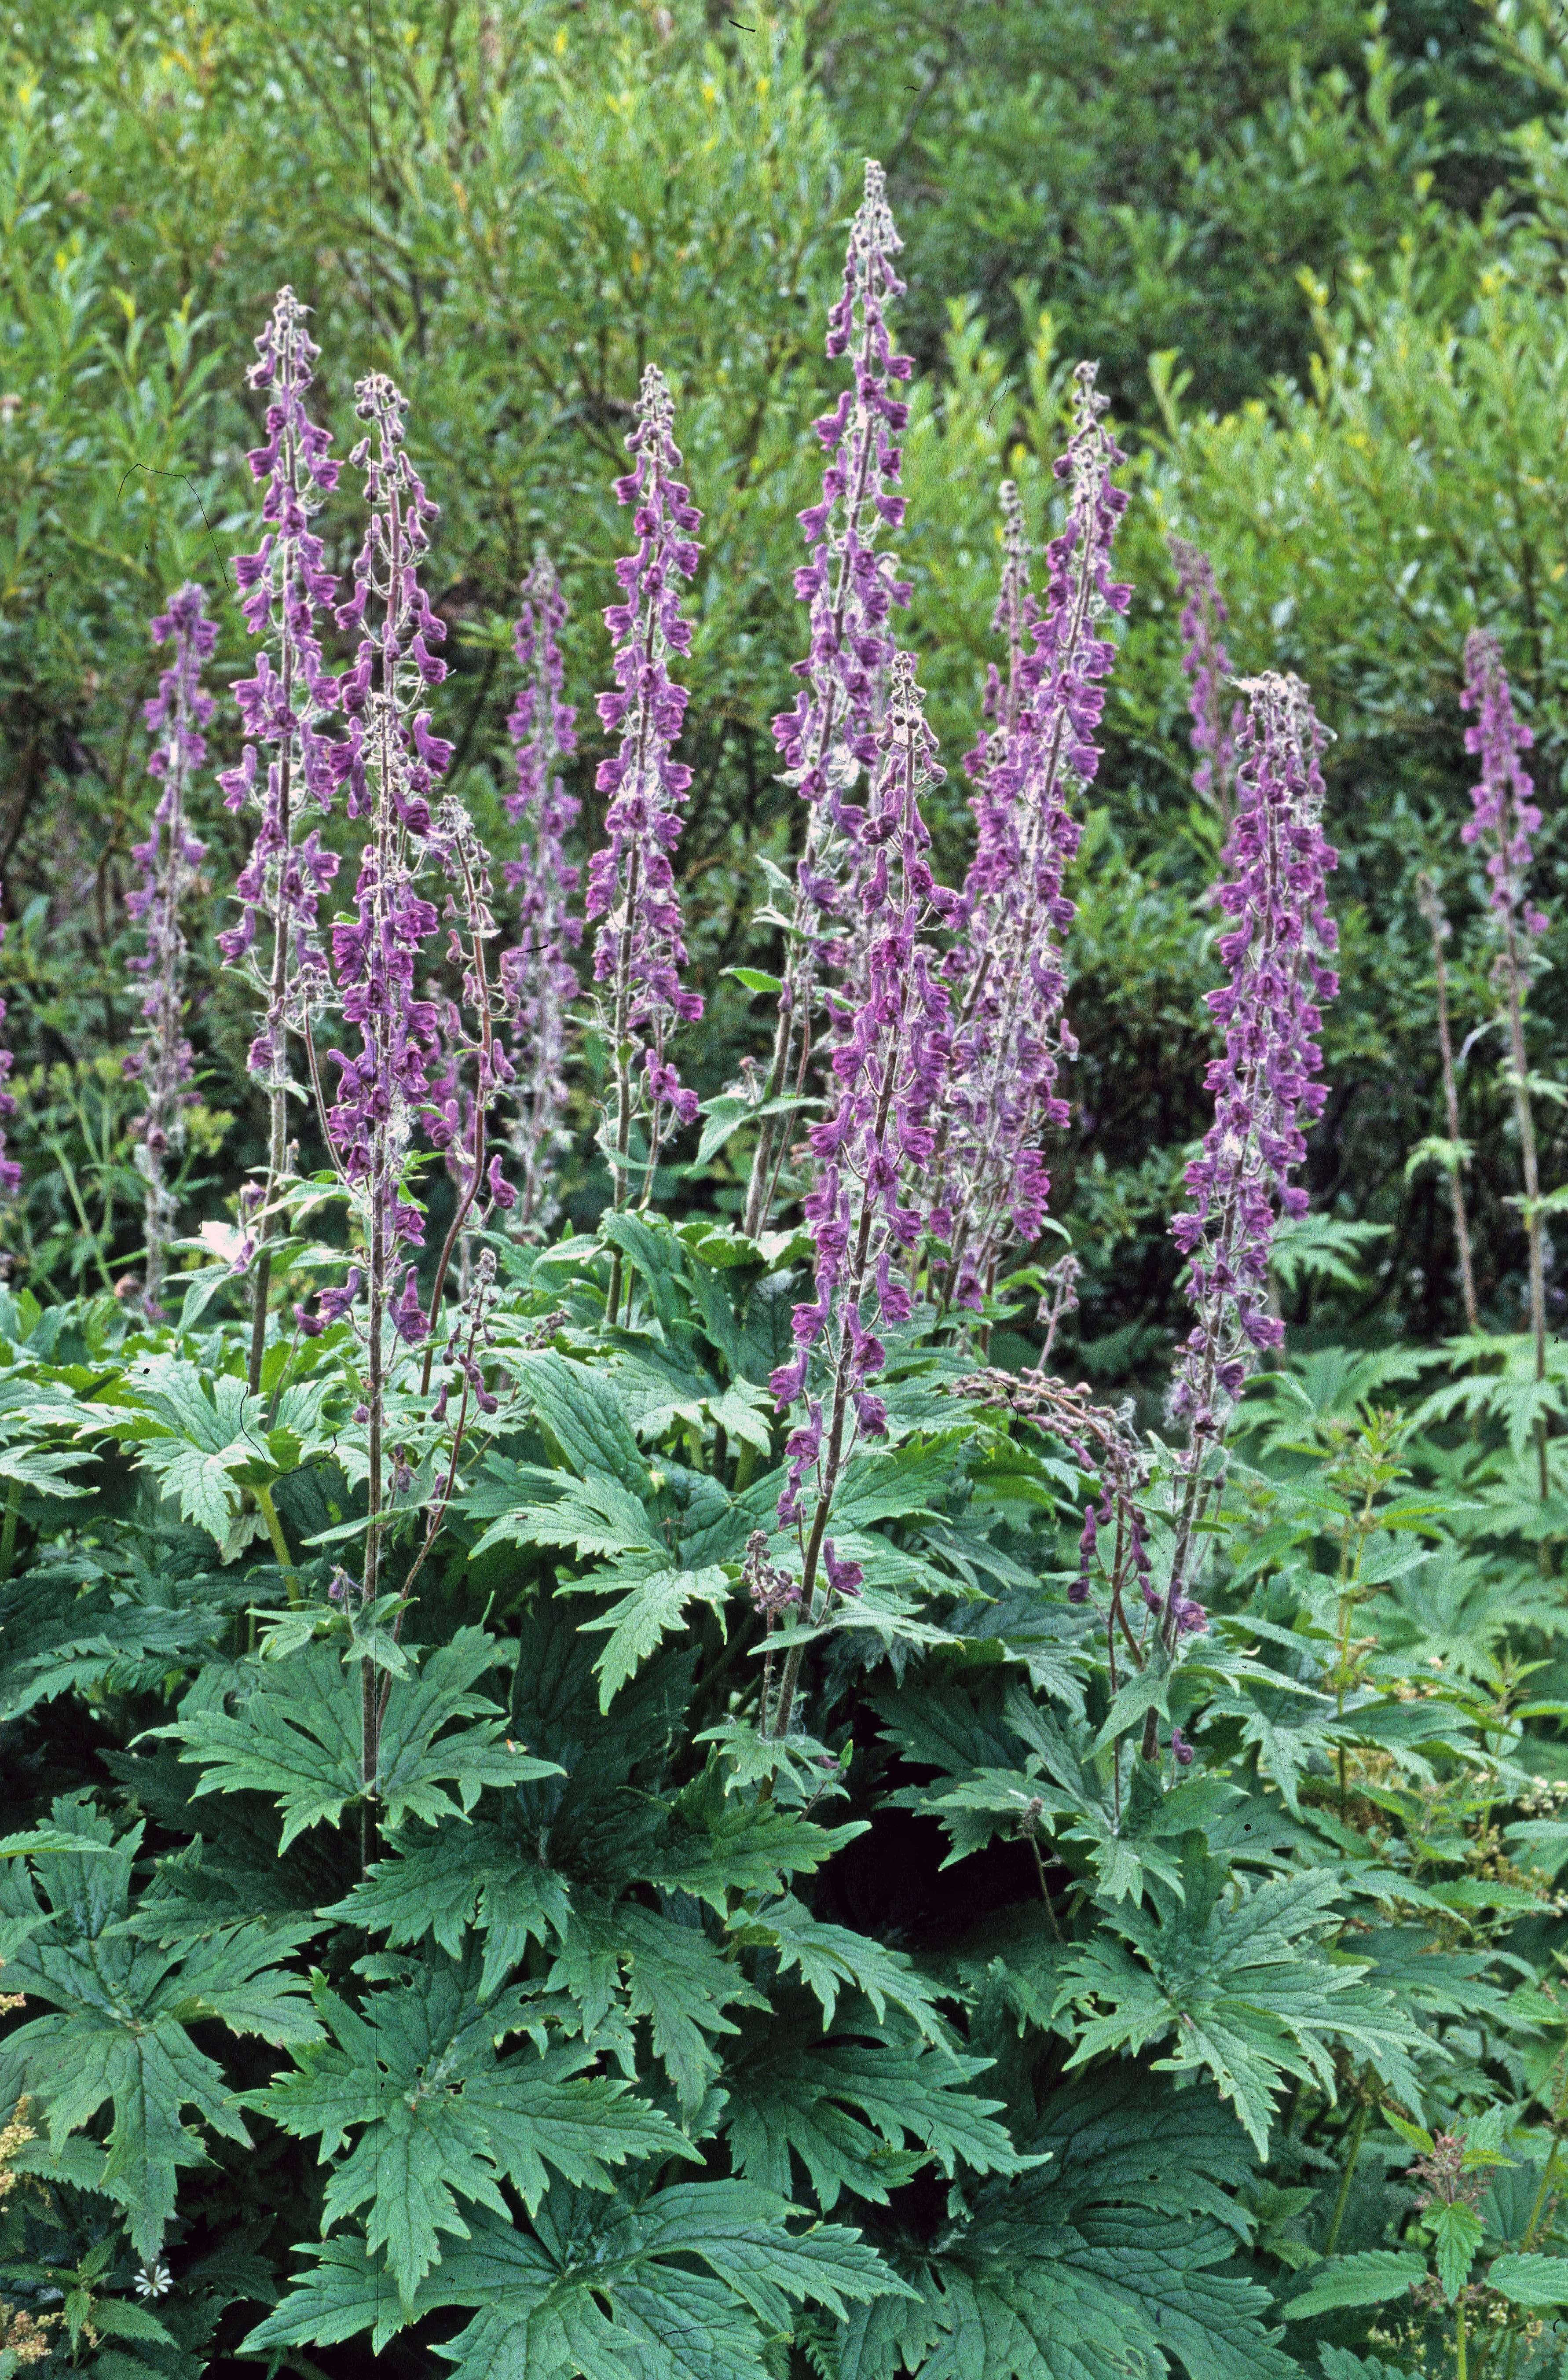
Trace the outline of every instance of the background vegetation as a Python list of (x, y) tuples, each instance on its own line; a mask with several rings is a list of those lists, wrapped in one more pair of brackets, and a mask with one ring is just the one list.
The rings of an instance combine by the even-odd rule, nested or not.
[[(1568, 585), (1561, 399), (1568, 154), (1563, 50), (1549, 0), (1178, 3), (829, 0), (811, 10), (636, 6), (265, 0), (121, 11), (39, 3), (5, 11), (6, 113), (0, 197), (0, 860), (10, 919), (3, 972), (19, 1052), (30, 1193), (19, 1264), (39, 1285), (102, 1278), (135, 1243), (117, 1068), (133, 1006), (124, 974), (126, 858), (145, 803), (139, 704), (152, 682), (144, 618), (187, 572), (220, 607), (227, 670), (243, 645), (220, 565), (249, 499), (239, 373), (272, 289), (288, 278), (316, 309), (334, 422), (372, 356), (404, 381), (442, 519), (438, 601), (453, 631), (441, 723), (458, 740), (460, 790), (493, 830), (516, 584), (538, 537), (560, 556), (573, 606), (569, 690), (582, 702), (604, 679), (610, 476), (641, 362), (657, 357), (674, 382), (695, 493), (707, 511), (687, 748), (696, 769), (682, 886), (712, 1021), (702, 1087), (717, 1088), (753, 1034), (742, 996), (718, 973), (745, 951), (758, 880), (750, 856), (792, 831), (767, 729), (802, 642), (790, 581), (815, 455), (802, 429), (827, 385), (819, 329), (863, 153), (888, 161), (910, 277), (900, 323), (920, 361), (903, 542), (949, 774), (938, 847), (950, 871), (966, 848), (961, 756), (975, 728), (996, 552), (995, 484), (1011, 468), (1038, 524), (1062, 364), (1097, 355), (1133, 460), (1126, 551), (1139, 591), (1115, 681), (1075, 949), (1078, 1108), (1055, 1171), (1088, 1269), (1075, 1359), (1109, 1381), (1162, 1369), (1176, 1269), (1163, 1225), (1184, 1148), (1201, 1127), (1200, 1026), (1214, 826), (1192, 798), (1164, 531), (1176, 527), (1212, 549), (1240, 670), (1277, 661), (1307, 676), (1336, 740), (1329, 765), (1346, 985), (1330, 1026), (1331, 1105), (1310, 1159), (1319, 1210), (1386, 1226), (1362, 1321), (1431, 1334), (1456, 1313), (1442, 1182), (1404, 1175), (1405, 1150), (1440, 1123), (1429, 947), (1411, 879), (1430, 868), (1455, 919), (1459, 1038), (1489, 1015), (1474, 868), (1454, 842), (1468, 778), (1455, 699), (1465, 626), (1494, 623), (1539, 745), (1545, 887), (1561, 885), (1562, 641)], [(228, 1195), (259, 1147), (235, 987), (202, 986), (209, 1202)], [(1524, 1277), (1518, 1220), (1481, 1189), (1482, 1305), (1513, 1328)], [(1482, 1184), (1508, 1177), (1508, 1099), (1478, 1061), (1463, 1069), (1464, 1121)], [(1563, 1027), (1558, 969), (1534, 1003), (1543, 1045)], [(225, 820), (212, 812), (214, 886), (233, 878)], [(577, 767), (592, 841), (594, 742)], [(1549, 897), (1556, 961), (1568, 905)]]

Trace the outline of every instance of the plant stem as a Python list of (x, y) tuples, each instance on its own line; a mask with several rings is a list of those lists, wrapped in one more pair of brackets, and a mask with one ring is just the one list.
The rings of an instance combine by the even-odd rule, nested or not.
[(270, 1488), (261, 1485), (255, 1490), (258, 1506), (266, 1525), (270, 1541), (282, 1571), (290, 1603), (297, 1608), (301, 1601), (299, 1585)]
[(1450, 1174), (1450, 1188), (1463, 1300), (1468, 1331), (1474, 1336), (1479, 1330), (1470, 1238), (1459, 1158), (1460, 1121), (1448, 996), (1448, 983), (1443, 941), (1448, 927), (1429, 878), (1418, 879), (1418, 897), (1430, 927), (1433, 948), (1440, 1049), (1449, 1137), (1454, 1154)]
[(14, 1564), (23, 1484), (15, 1478), (8, 1485), (3, 1524), (0, 1527), (0, 1582), (10, 1577)]
[(1346, 2157), (1325, 2241), (1324, 2256), (1332, 2255), (1337, 2241), (1369, 2113), (1369, 2101), (1363, 2096), (1353, 2124)]

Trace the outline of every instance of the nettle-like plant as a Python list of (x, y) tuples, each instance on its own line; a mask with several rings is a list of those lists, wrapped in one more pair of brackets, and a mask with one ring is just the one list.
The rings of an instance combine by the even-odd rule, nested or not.
[[(443, 787), (441, 625), (425, 589), (439, 521), (384, 374), (356, 390), (364, 525), (345, 573), (338, 467), (305, 406), (315, 356), (303, 307), (281, 292), (252, 376), (265, 416), (259, 549), (236, 565), (250, 629), (263, 640), (218, 788), (258, 820), (222, 942), (255, 998), (265, 1160), (214, 1262), (212, 1239), (175, 1240), (180, 1178), (166, 1163), (189, 1092), (181, 904), (212, 794), (203, 778), (211, 643), (199, 589), (168, 605), (175, 664), (149, 712), (160, 790), (139, 898), (148, 1258), (139, 1291), (47, 1307), (0, 1293), (0, 1710), (13, 1831), (0, 1843), (0, 2362), (171, 2376), (452, 2370), (460, 2380), (1370, 2380), (1402, 2370), (1542, 2380), (1563, 2368), (1568, 1983), (1553, 1879), (1568, 1854), (1557, 1784), (1555, 1373), (1542, 1352), (1549, 1210), (1528, 1135), (1526, 842), (1534, 817), (1496, 646), (1470, 649), (1487, 846), (1532, 1252), (1533, 1334), (1458, 1343), (1471, 1370), (1412, 1407), (1422, 1354), (1318, 1347), (1293, 1362), (1281, 1305), (1313, 1269), (1354, 1281), (1357, 1235), (1311, 1215), (1301, 1179), (1333, 992), (1324, 735), (1296, 678), (1267, 671), (1228, 685), (1213, 574), (1179, 550), (1199, 779), (1227, 834), (1214, 925), (1212, 1124), (1174, 1222), (1194, 1316), (1160, 1427), (1053, 1369), (1071, 1252), (1047, 1267), (1050, 1138), (1067, 1121), (1074, 1051), (1070, 885), (1129, 589), (1112, 577), (1121, 460), (1090, 364), (1079, 368), (1048, 524), (1004, 490), (998, 653), (968, 769), (976, 848), (963, 883), (944, 886), (926, 817), (943, 773), (915, 656), (897, 638), (897, 240), (879, 167), (869, 167), (827, 350), (850, 367), (797, 586), (809, 618), (801, 695), (777, 723), (787, 779), (804, 798), (802, 852), (761, 914), (782, 941), (769, 1070), (710, 1101), (674, 1214), (658, 1203), (698, 1105), (681, 1056), (702, 1003), (686, 981), (680, 884), (682, 593), (699, 561), (670, 387), (644, 373), (618, 487), (636, 545), (607, 613), (605, 839), (586, 870), (592, 984), (581, 986), (562, 597), (548, 558), (530, 571), (516, 635), (515, 787), (501, 892), (472, 818)], [(593, 1231), (551, 1237), (579, 1022), (600, 1055), (605, 1204)]]

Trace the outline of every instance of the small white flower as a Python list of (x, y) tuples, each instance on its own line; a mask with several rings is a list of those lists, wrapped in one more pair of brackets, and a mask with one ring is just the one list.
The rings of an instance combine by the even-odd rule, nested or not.
[(144, 2299), (160, 2298), (170, 2290), (173, 2285), (171, 2272), (160, 2257), (150, 2264), (144, 2264), (135, 2281), (136, 2294)]

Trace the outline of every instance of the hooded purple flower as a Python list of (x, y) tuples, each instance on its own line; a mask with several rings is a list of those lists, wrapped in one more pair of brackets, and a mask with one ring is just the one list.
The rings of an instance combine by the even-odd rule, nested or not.
[(586, 915), (601, 919), (593, 970), (616, 1067), (616, 1112), (609, 1144), (615, 1168), (615, 1204), (624, 1200), (633, 1114), (645, 1118), (648, 1142), (645, 1181), (650, 1184), (658, 1151), (671, 1130), (695, 1119), (697, 1095), (681, 1085), (667, 1053), (669, 1036), (680, 1024), (699, 1020), (704, 1002), (679, 979), (687, 957), (672, 862), (693, 771), (672, 757), (689, 696), (669, 674), (669, 656), (690, 651), (692, 630), (680, 611), (681, 582), (694, 575), (699, 549), (693, 536), (702, 518), (678, 476), (682, 459), (673, 439), (673, 407), (664, 375), (649, 365), (636, 404), (636, 426), (626, 441), (634, 468), (614, 484), (619, 502), (633, 508), (638, 551), (615, 565), (623, 601), (606, 609), (605, 619), (615, 644), (615, 689), (597, 698), (600, 721), (620, 745), (598, 767), (597, 787), (610, 797), (605, 819), (607, 841), (590, 861)]
[(1062, 1013), (1067, 981), (1061, 946), (1075, 912), (1062, 887), (1081, 832), (1067, 801), (1094, 779), (1101, 753), (1095, 741), (1116, 647), (1100, 630), (1108, 614), (1126, 612), (1131, 590), (1110, 577), (1113, 540), (1128, 498), (1109, 479), (1122, 454), (1102, 421), (1106, 401), (1095, 392), (1095, 366), (1077, 368), (1074, 433), (1055, 471), (1070, 484), (1067, 526), (1046, 550), (1048, 582), (1043, 615), (1028, 587), (1029, 550), (1016, 489), (1004, 488), (1005, 562), (995, 627), (1008, 638), (1007, 678), (993, 670), (985, 707), (990, 729), (966, 764), (975, 785), (976, 848), (962, 896), (963, 933), (944, 965), (958, 1013), (951, 1065), (946, 1077), (936, 1161), (923, 1185), (932, 1230), (951, 1247), (946, 1290), (961, 1304), (978, 1305), (1009, 1235), (1029, 1245), (1043, 1227), (1050, 1183), (1040, 1135), (1067, 1123), (1067, 1108), (1055, 1090), (1059, 1061), (1077, 1048)]
[(1542, 813), (1532, 798), (1535, 785), (1517, 757), (1534, 745), (1533, 730), (1515, 718), (1511, 690), (1495, 636), (1478, 628), (1471, 631), (1465, 644), (1465, 680), (1460, 706), (1478, 714), (1465, 734), (1465, 750), (1481, 760), (1481, 779), (1471, 790), (1474, 815), (1460, 831), (1465, 845), (1483, 843), (1488, 849), (1487, 872), (1491, 884), (1490, 905), (1500, 917), (1518, 918), (1531, 936), (1543, 932), (1548, 923), (1545, 914), (1528, 903), (1525, 880), (1533, 857), (1530, 838), (1541, 824)]
[(1304, 1213), (1308, 1196), (1288, 1178), (1305, 1156), (1304, 1128), (1320, 1115), (1327, 1094), (1319, 1081), (1321, 1003), (1334, 996), (1338, 981), (1330, 965), (1337, 932), (1327, 908), (1324, 882), (1337, 857), (1321, 832), (1323, 784), (1318, 760), (1325, 737), (1299, 679), (1271, 674), (1240, 685), (1250, 707), (1238, 741), (1237, 807), (1225, 856), (1232, 873), (1216, 896), (1229, 921), (1218, 942), (1230, 979), (1208, 1002), (1225, 1031), (1225, 1053), (1210, 1063), (1205, 1083), (1216, 1095), (1216, 1119), (1185, 1178), (1194, 1204), (1171, 1228), (1191, 1268), (1189, 1293), (1198, 1318), (1179, 1360), (1172, 1398), (1172, 1414), (1188, 1423), (1195, 1447), (1214, 1437), (1257, 1353), (1279, 1344), (1284, 1328), (1267, 1310), (1267, 1269), (1278, 1216)]
[(253, 982), (262, 1013), (247, 1064), (268, 1089), (271, 1111), (271, 1170), (275, 1178), (286, 1163), (286, 1093), (292, 1087), (287, 1040), (320, 1013), (329, 991), (327, 962), (318, 930), (318, 906), (340, 863), (315, 829), (302, 837), (298, 824), (307, 801), (323, 815), (331, 808), (339, 756), (322, 726), (337, 704), (337, 683), (323, 668), (319, 621), (338, 594), (311, 521), (337, 483), (339, 464), (329, 456), (330, 433), (311, 421), (305, 407), (318, 350), (306, 329), (307, 310), (286, 285), (279, 293), (247, 379), (268, 395), (265, 442), (247, 457), (254, 479), (264, 484), (261, 544), (235, 565), (247, 625), (263, 642), (254, 675), (234, 686), (247, 738), (239, 764), (218, 777), (227, 808), (254, 808), (259, 818), (251, 855), (235, 881), (241, 919), (218, 938), (223, 958)]
[[(878, 550), (883, 532), (901, 525), (906, 503), (898, 490), (908, 405), (889, 386), (911, 377), (911, 360), (894, 352), (885, 310), (905, 287), (891, 261), (902, 247), (887, 203), (883, 166), (867, 160), (862, 200), (850, 231), (841, 294), (829, 311), (826, 353), (833, 361), (848, 356), (852, 376), (836, 408), (813, 425), (827, 455), (820, 501), (800, 515), (810, 558), (795, 574), (795, 592), (810, 608), (810, 650), (795, 669), (803, 685), (794, 707), (772, 722), (787, 781), (808, 805), (804, 847), (797, 867), (790, 954), (769, 1081), (770, 1096), (791, 1087), (822, 965), (863, 919), (843, 880), (852, 876), (866, 811), (848, 797), (876, 765), (876, 736), (896, 644), (889, 615), (910, 601), (911, 586), (899, 577), (896, 556)], [(772, 1176), (778, 1120), (763, 1120), (743, 1225), (753, 1236), (762, 1227)]]
[(433, 1097), (428, 1069), (440, 1059), (438, 1006), (417, 990), (416, 976), (440, 914), (417, 880), (434, 851), (432, 800), (452, 747), (429, 734), (428, 714), (416, 708), (425, 688), (445, 671), (428, 650), (445, 632), (431, 612), (418, 576), (435, 511), (403, 445), (406, 401), (386, 375), (372, 372), (356, 388), (356, 416), (370, 428), (351, 459), (364, 472), (370, 519), (355, 567), (353, 593), (338, 609), (339, 625), (362, 632), (355, 665), (342, 684), (350, 727), (335, 763), (349, 787), (349, 816), (369, 819), (353, 910), (335, 921), (331, 938), (337, 1000), (354, 1045), (330, 1053), (340, 1081), (326, 1121), (334, 1157), (360, 1208), (370, 1254), (369, 1288), (373, 1310), (386, 1303), (398, 1245), (419, 1246), (424, 1225), (402, 1187), (415, 1120)]
[(544, 1226), (553, 1211), (547, 1181), (558, 1146), (567, 1088), (563, 1075), (571, 1012), (581, 990), (572, 954), (581, 944), (583, 926), (568, 908), (581, 872), (564, 859), (564, 840), (581, 807), (565, 790), (558, 768), (576, 751), (575, 710), (561, 700), (563, 664), (558, 640), (567, 609), (553, 565), (542, 552), (526, 579), (513, 644), (523, 681), (508, 725), (516, 751), (516, 790), (505, 799), (508, 813), (520, 829), (518, 857), (502, 868), (505, 880), (518, 900), (516, 939), (501, 962), (511, 1011), (515, 1111), (510, 1136), (522, 1184), (515, 1225), (520, 1232)]
[(1189, 680), (1190, 741), (1197, 763), (1192, 780), (1195, 790), (1216, 808), (1223, 826), (1228, 829), (1234, 801), (1236, 741), (1245, 715), (1243, 705), (1233, 704), (1226, 721), (1224, 690), (1232, 666), (1221, 635), (1227, 614), (1208, 554), (1188, 541), (1173, 535), (1168, 541), (1184, 602), (1178, 624), (1186, 643), (1181, 664)]
[(144, 1293), (149, 1310), (157, 1313), (166, 1252), (178, 1205), (165, 1180), (166, 1160), (182, 1148), (193, 1053), (184, 1030), (184, 979), (187, 946), (181, 918), (182, 904), (194, 884), (206, 846), (188, 830), (187, 801), (191, 782), (207, 759), (204, 734), (215, 705), (200, 686), (200, 671), (216, 645), (216, 625), (206, 618), (202, 589), (187, 583), (170, 599), (168, 610), (151, 624), (154, 643), (174, 642), (175, 659), (161, 674), (158, 692), (145, 706), (145, 722), (156, 740), (147, 769), (161, 789), (147, 841), (132, 848), (143, 882), (127, 897), (129, 913), (144, 929), (144, 951), (127, 963), (149, 980), (139, 1045), (126, 1062), (126, 1072), (145, 1087), (145, 1108), (136, 1126), (136, 1161), (147, 1184), (145, 1209), (146, 1270)]

